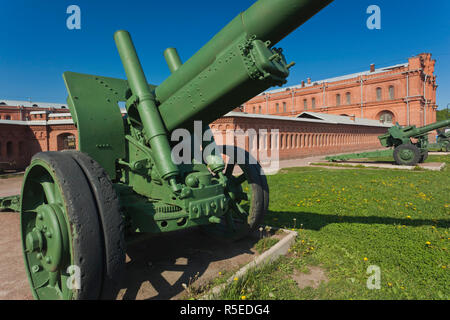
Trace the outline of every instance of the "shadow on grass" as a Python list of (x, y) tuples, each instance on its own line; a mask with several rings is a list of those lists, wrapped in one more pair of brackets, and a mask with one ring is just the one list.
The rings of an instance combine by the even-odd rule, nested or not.
[(345, 216), (329, 214), (321, 214), (309, 212), (299, 212), (277, 211), (269, 211), (268, 220), (273, 221), (271, 218), (275, 217), (279, 219), (277, 222), (278, 225), (273, 225), (279, 227), (293, 227), (293, 222), (295, 218), (296, 228), (298, 228), (302, 223), (302, 229), (308, 229), (317, 231), (330, 224), (337, 223), (377, 224), (392, 225), (419, 226), (427, 225), (444, 228), (450, 228), (450, 219), (415, 219), (399, 218), (370, 216)]

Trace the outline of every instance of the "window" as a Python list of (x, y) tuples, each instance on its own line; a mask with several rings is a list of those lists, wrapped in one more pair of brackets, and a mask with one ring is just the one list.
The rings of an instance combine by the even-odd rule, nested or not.
[(253, 107), (253, 113), (256, 113), (256, 107)]
[(303, 101), (304, 105), (304, 110), (307, 110), (308, 109), (307, 100), (308, 99), (304, 99)]
[(259, 107), (259, 114), (263, 113), (262, 112), (262, 109), (260, 105)]
[(338, 94), (336, 96), (336, 106), (340, 106), (341, 104), (341, 96), (342, 95)]
[(376, 97), (377, 101), (381, 101), (382, 99), (382, 90), (379, 86), (376, 90)]
[(312, 98), (311, 103), (312, 101), (311, 106), (312, 104), (312, 109), (315, 109), (316, 105), (316, 101), (315, 98)]
[(5, 118), (5, 120), (11, 120), (11, 116), (10, 115), (6, 115)]
[(65, 133), (58, 135), (57, 140), (58, 147), (58, 151), (65, 150), (76, 149), (76, 137), (72, 134), (68, 133)]
[(350, 105), (351, 103), (351, 94), (352, 93), (348, 92), (346, 94), (346, 101), (347, 105)]
[(283, 102), (283, 112), (286, 113), (287, 111), (286, 102)]
[(389, 89), (389, 97), (392, 101), (393, 100), (395, 99), (395, 95), (394, 86), (390, 86)]
[(392, 112), (388, 111), (383, 111), (379, 114), (379, 118), (381, 122), (386, 123), (393, 123), (394, 119), (394, 116)]
[(276, 103), (276, 112), (278, 115), (279, 111), (279, 105), (280, 104)]

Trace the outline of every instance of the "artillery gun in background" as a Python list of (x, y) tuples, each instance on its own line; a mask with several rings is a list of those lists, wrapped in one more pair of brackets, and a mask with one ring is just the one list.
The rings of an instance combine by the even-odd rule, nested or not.
[(445, 131), (441, 129), (442, 130), (437, 130), (438, 135), (436, 141), (436, 143), (430, 144), (429, 143), (428, 150), (431, 151), (439, 151), (450, 152), (450, 130), (446, 132)]
[(387, 150), (348, 154), (326, 157), (325, 159), (329, 161), (343, 161), (351, 159), (358, 159), (370, 157), (374, 157), (393, 156), (394, 160), (397, 165), (408, 165), (413, 166), (419, 163), (423, 163), (427, 158), (430, 144), (429, 143), (428, 136), (431, 131), (446, 127), (450, 125), (450, 119), (447, 120), (440, 121), (418, 128), (415, 125), (402, 127), (397, 122), (397, 124), (389, 128), (387, 133), (378, 137), (380, 142), (383, 147), (390, 148)]
[[(281, 49), (272, 47), (330, 3), (333, 0), (259, 0), (246, 11), (236, 17), (189, 60), (183, 65), (175, 49), (169, 47), (164, 54), (172, 74), (159, 86), (148, 84), (130, 36), (127, 31), (117, 31), (114, 37), (128, 80), (68, 72), (63, 73), (68, 93), (68, 105), (79, 135), (79, 151), (36, 153), (25, 173), (20, 200), (22, 243), (25, 265), (34, 299), (87, 299), (114, 298), (125, 268), (126, 243), (138, 233), (154, 234), (199, 226), (209, 236), (233, 240), (241, 238), (259, 226), (268, 207), (269, 193), (266, 179), (259, 164), (250, 160), (250, 155), (246, 153), (245, 163), (236, 163), (236, 158), (225, 164), (221, 155), (213, 152), (190, 163), (175, 164), (171, 154), (175, 144), (168, 139), (176, 128), (188, 130), (192, 137), (194, 120), (202, 120), (206, 132), (209, 128), (209, 124), (256, 95), (275, 85), (285, 85), (292, 64), (287, 64)], [(127, 117), (122, 118), (118, 102), (126, 102)], [(243, 173), (237, 176), (232, 175), (236, 164)], [(204, 152), (213, 143), (213, 139), (202, 146)], [(237, 150), (232, 146), (229, 156), (233, 157)]]

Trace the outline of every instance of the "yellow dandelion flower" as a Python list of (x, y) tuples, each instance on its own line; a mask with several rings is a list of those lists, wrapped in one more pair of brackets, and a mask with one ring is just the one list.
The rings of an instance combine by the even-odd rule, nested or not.
[(241, 296), (241, 300), (245, 300), (246, 298), (246, 296)]
[(238, 278), (236, 277), (232, 280), (237, 281), (238, 281)]
[(431, 245), (431, 243), (432, 242), (428, 241), (427, 240), (426, 245)]
[(363, 260), (365, 261), (368, 261), (368, 258), (366, 257), (365, 256)]

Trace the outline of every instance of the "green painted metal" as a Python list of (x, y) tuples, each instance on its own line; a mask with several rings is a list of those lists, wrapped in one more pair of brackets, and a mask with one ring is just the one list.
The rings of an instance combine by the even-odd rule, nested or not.
[[(99, 163), (109, 175), (121, 205), (126, 239), (131, 239), (138, 233), (160, 233), (198, 226), (211, 235), (234, 240), (244, 236), (259, 226), (268, 207), (269, 197), (267, 182), (258, 163), (250, 161), (250, 155), (246, 152), (246, 164), (239, 164), (242, 174), (233, 176), (234, 163), (224, 164), (222, 157), (209, 147), (215, 143), (213, 138), (190, 152), (191, 163), (175, 164), (171, 156), (176, 144), (169, 139), (175, 129), (185, 129), (194, 133), (194, 120), (202, 120), (202, 131), (209, 129), (209, 124), (254, 96), (275, 85), (284, 85), (294, 63), (287, 63), (281, 49), (272, 47), (279, 41), (333, 0), (260, 0), (232, 21), (187, 62), (183, 64), (175, 49), (170, 48), (163, 52), (172, 74), (160, 86), (149, 85), (129, 33), (122, 30), (116, 32), (114, 38), (128, 80), (68, 72), (64, 72), (64, 80), (69, 93), (68, 104), (79, 134), (80, 151)], [(70, 225), (66, 217), (96, 220), (94, 215), (99, 215), (99, 190), (87, 187), (78, 189), (90, 192), (82, 200), (75, 197), (65, 181), (70, 182), (63, 169), (52, 169), (52, 163), (76, 171), (78, 167), (60, 160), (74, 160), (59, 153), (49, 153), (33, 161), (25, 175), (21, 199), (22, 232), (25, 263), (34, 296), (40, 299), (73, 298), (72, 292), (62, 285), (63, 267), (68, 262), (73, 263), (77, 253), (86, 249), (75, 250), (73, 239), (78, 237), (77, 232), (90, 231), (86, 235), (102, 237), (102, 228), (87, 229), (82, 225)], [(98, 201), (88, 209), (75, 210), (69, 205), (82, 201), (87, 206), (88, 199)], [(72, 178), (72, 183), (82, 184), (85, 176), (102, 176), (90, 171), (93, 167), (81, 172), (79, 182)], [(196, 160), (195, 155), (210, 148), (211, 152)], [(98, 255), (91, 255), (92, 259), (103, 257), (100, 244)], [(92, 268), (102, 270), (103, 266), (93, 263)], [(122, 115), (119, 107), (126, 107), (126, 114)], [(51, 230), (52, 239), (45, 229)], [(191, 137), (190, 145), (195, 146)]]
[(374, 157), (388, 157), (393, 155), (393, 150), (391, 149), (387, 149), (389, 150), (380, 150), (368, 152), (355, 153), (331, 156), (324, 158), (328, 161), (336, 162), (356, 159), (360, 159)]
[(0, 200), (0, 211), (9, 211), (20, 212), (20, 195), (13, 195), (15, 196), (1, 197)]
[(128, 87), (127, 82), (123, 80), (90, 75), (86, 75), (70, 72), (65, 72), (63, 76), (69, 95), (67, 101), (74, 122), (78, 130), (79, 142), (79, 150), (88, 154), (99, 162), (105, 168), (112, 180), (116, 178), (116, 161), (125, 156), (126, 151), (124, 138), (124, 125), (118, 102), (126, 100), (125, 97)]
[(411, 143), (411, 138), (419, 139), (416, 144), (419, 149), (425, 150), (428, 144), (428, 136), (429, 132), (445, 127), (450, 126), (450, 119), (447, 120), (439, 121), (429, 125), (417, 128), (415, 125), (411, 126), (401, 127), (398, 123), (390, 128), (387, 133), (378, 137), (382, 146), (389, 147), (396, 147), (402, 144)]
[(450, 150), (450, 131), (445, 132), (437, 129), (438, 135), (436, 143), (428, 145), (428, 150), (431, 151), (440, 151), (449, 152)]
[[(193, 132), (193, 122), (200, 119), (205, 126), (261, 92), (275, 85), (284, 85), (293, 63), (288, 64), (281, 50), (272, 46), (332, 1), (290, 0), (260, 0), (232, 21), (189, 60), (183, 64), (175, 49), (170, 48), (163, 52), (172, 74), (159, 86), (149, 85), (128, 32), (122, 30), (115, 33), (115, 40), (128, 80), (124, 80), (66, 72), (64, 77), (69, 93), (69, 105), (80, 134), (80, 149), (99, 162), (107, 171), (114, 183), (130, 229), (134, 232), (164, 232), (217, 222), (228, 215), (236, 205), (227, 192), (231, 182), (222, 172), (224, 165), (220, 158), (212, 154), (207, 157), (208, 163), (175, 165), (171, 158), (172, 145), (169, 138), (173, 130), (183, 128)], [(123, 119), (116, 105), (124, 102), (128, 115)], [(98, 118), (106, 119), (95, 132), (91, 129), (98, 125)]]
[(387, 133), (378, 137), (379, 140), (382, 146), (391, 149), (384, 151), (378, 151), (366, 153), (357, 153), (326, 157), (326, 161), (344, 161), (354, 159), (372, 157), (377, 157), (392, 156), (398, 165), (414, 165), (425, 161), (428, 155), (428, 151), (437, 146), (440, 148), (447, 148), (448, 144), (446, 135), (440, 135), (441, 141), (439, 145), (430, 145), (428, 141), (428, 135), (431, 131), (446, 127), (450, 125), (450, 119), (448, 119), (425, 126), (417, 128), (416, 126), (409, 126), (403, 127), (397, 124), (389, 128)]
[(172, 73), (176, 71), (181, 67), (182, 63), (177, 51), (175, 48), (167, 48), (164, 52), (164, 56), (168, 65), (170, 70)]
[(65, 216), (64, 198), (59, 187), (60, 183), (53, 170), (43, 161), (34, 161), (27, 169), (24, 178), (25, 183), (22, 190), (22, 194), (26, 194), (22, 202), (21, 224), (22, 241), (25, 265), (34, 298), (42, 300), (49, 300), (72, 299), (73, 291), (67, 287), (67, 281), (71, 275), (67, 273), (67, 267), (74, 264), (71, 245), (72, 235), (68, 232), (69, 228)]

